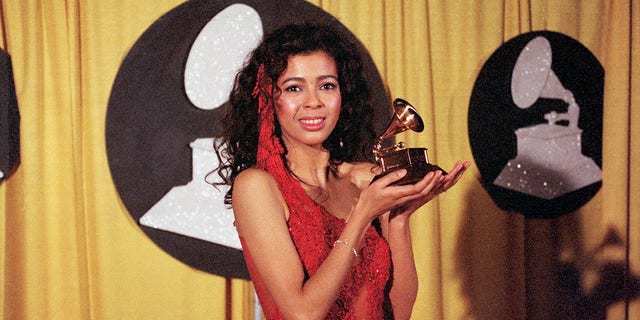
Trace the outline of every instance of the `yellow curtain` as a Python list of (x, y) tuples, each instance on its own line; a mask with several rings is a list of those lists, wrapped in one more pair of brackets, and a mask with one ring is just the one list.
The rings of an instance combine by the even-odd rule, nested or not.
[[(474, 166), (457, 187), (422, 209), (413, 219), (414, 240), (421, 287), (412, 319), (554, 319), (554, 310), (547, 307), (556, 297), (552, 284), (558, 262), (574, 261), (580, 270), (580, 285), (588, 294), (603, 277), (601, 266), (614, 264), (628, 267), (635, 280), (640, 276), (640, 180), (636, 167), (640, 162), (640, 37), (640, 0), (583, 1), (579, 0), (450, 1), (442, 0), (380, 1), (310, 0), (340, 20), (367, 46), (392, 97), (403, 97), (412, 102), (427, 121), (427, 133), (400, 137), (409, 145), (428, 146), (431, 159), (446, 168), (459, 159), (473, 160), (467, 135), (467, 112), (472, 86), (483, 63), (501, 44), (522, 33), (541, 29), (563, 33), (581, 42), (599, 59), (606, 72), (604, 105), (603, 186), (595, 197), (576, 212), (551, 220), (529, 220), (497, 208), (480, 184), (480, 173)], [(228, 280), (187, 267), (153, 244), (130, 217), (119, 198), (110, 176), (105, 147), (105, 117), (110, 90), (121, 62), (134, 42), (155, 20), (183, 2), (176, 0), (119, 1), (115, 0), (40, 1), (34, 0), (0, 0), (2, 48), (11, 55), (21, 119), (21, 162), (16, 172), (0, 184), (0, 279), (3, 290), (0, 313), (6, 319), (253, 319), (252, 288), (248, 281)], [(640, 319), (639, 293), (635, 290), (628, 301), (617, 301), (606, 310), (606, 319)], [(622, 246), (602, 246), (612, 233), (620, 239)]]

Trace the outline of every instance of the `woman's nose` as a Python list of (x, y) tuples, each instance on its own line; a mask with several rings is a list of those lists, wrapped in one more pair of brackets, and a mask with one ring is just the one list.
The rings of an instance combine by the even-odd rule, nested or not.
[(305, 107), (310, 108), (318, 108), (322, 106), (322, 102), (321, 100), (318, 92), (314, 90), (309, 90), (311, 91), (308, 91)]

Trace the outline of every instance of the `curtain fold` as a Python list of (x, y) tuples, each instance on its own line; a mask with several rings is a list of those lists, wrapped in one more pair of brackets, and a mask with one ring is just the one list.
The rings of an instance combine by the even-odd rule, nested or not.
[[(628, 39), (631, 49), (631, 60), (629, 74), (630, 89), (629, 94), (630, 113), (629, 122), (632, 124), (629, 132), (630, 142), (628, 147), (630, 151), (629, 167), (627, 169), (630, 186), (627, 231), (629, 235), (627, 256), (628, 262), (628, 269), (632, 272), (637, 275), (640, 269), (640, 232), (638, 232), (638, 226), (640, 226), (640, 191), (640, 171), (632, 169), (640, 162), (640, 127), (638, 124), (640, 120), (640, 111), (638, 107), (640, 104), (640, 68), (638, 64), (640, 61), (640, 23), (638, 23), (640, 16), (640, 1), (634, 0), (630, 5), (629, 23), (631, 31)], [(628, 315), (640, 315), (640, 303), (636, 300), (630, 303)]]
[[(398, 138), (409, 146), (427, 146), (431, 160), (447, 170), (457, 159), (473, 160), (468, 137), (467, 118), (471, 91), (482, 65), (501, 44), (525, 32), (544, 30), (562, 33), (579, 41), (596, 56), (605, 69), (603, 137), (603, 186), (594, 198), (577, 211), (555, 219), (533, 220), (498, 208), (482, 186), (480, 173), (474, 164), (459, 185), (420, 210), (411, 218), (420, 286), (412, 319), (559, 319), (571, 311), (563, 310), (562, 289), (554, 278), (568, 262), (576, 267), (579, 286), (587, 298), (610, 276), (621, 279), (622, 297), (617, 296), (603, 311), (605, 319), (635, 319), (640, 317), (640, 176), (636, 168), (640, 161), (640, 0), (582, 1), (578, 0), (458, 1), (433, 0), (399, 1), (372, 1), (312, 0), (343, 23), (365, 44), (378, 68), (391, 97), (403, 97), (414, 105), (425, 120), (425, 133), (402, 133)], [(0, 182), (0, 284), (3, 289), (0, 312), (5, 319), (254, 319), (253, 290), (249, 281), (229, 280), (194, 269), (166, 254), (142, 232), (125, 208), (112, 181), (105, 149), (105, 118), (111, 88), (120, 64), (133, 44), (152, 23), (184, 1), (176, 0), (120, 1), (116, 0), (24, 1), (0, 0), (2, 47), (11, 56), (21, 119), (21, 162), (16, 172)], [(624, 266), (622, 273), (614, 273), (608, 266)]]

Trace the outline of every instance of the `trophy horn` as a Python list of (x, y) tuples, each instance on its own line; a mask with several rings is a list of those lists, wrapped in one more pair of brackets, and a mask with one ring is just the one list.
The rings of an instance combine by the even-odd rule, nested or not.
[(391, 120), (384, 133), (379, 137), (379, 141), (386, 139), (404, 131), (411, 130), (417, 132), (422, 132), (424, 128), (424, 124), (421, 118), (413, 106), (406, 101), (400, 98), (396, 98), (393, 102), (393, 110), (394, 112)]

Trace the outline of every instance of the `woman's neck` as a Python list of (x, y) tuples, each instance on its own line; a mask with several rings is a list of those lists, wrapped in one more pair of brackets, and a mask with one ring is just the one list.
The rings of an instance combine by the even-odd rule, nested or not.
[(324, 189), (327, 183), (327, 178), (328, 168), (330, 164), (330, 153), (325, 149), (320, 147), (302, 146), (297, 145), (295, 146), (287, 146), (287, 158), (291, 171), (302, 181), (306, 184)]

